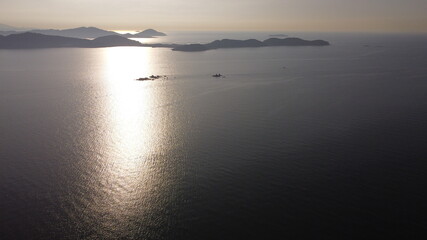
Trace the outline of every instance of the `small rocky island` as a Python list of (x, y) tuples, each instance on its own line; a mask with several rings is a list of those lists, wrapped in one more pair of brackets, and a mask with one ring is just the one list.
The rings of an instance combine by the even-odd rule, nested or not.
[(225, 76), (221, 74), (213, 74), (212, 77), (217, 78), (225, 78)]
[(151, 81), (159, 79), (166, 79), (167, 77), (166, 75), (160, 76), (162, 75), (152, 75), (148, 77), (142, 77), (135, 80), (140, 81), (147, 81), (151, 80)]

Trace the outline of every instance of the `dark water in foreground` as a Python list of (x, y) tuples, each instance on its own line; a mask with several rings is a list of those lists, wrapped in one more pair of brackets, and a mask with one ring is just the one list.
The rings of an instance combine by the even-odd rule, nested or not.
[[(0, 239), (216, 239), (257, 237), (261, 239), (352, 239), (380, 238), (424, 239), (427, 233), (427, 100), (427, 37), (412, 36), (346, 35), (327, 35), (321, 37), (332, 42), (331, 47), (281, 47), (208, 51), (201, 53), (181, 53), (163, 49), (135, 48), (16, 50), (0, 51)], [(145, 82), (132, 80), (152, 74), (167, 75), (167, 79)], [(210, 75), (221, 72), (227, 78), (215, 79)]]

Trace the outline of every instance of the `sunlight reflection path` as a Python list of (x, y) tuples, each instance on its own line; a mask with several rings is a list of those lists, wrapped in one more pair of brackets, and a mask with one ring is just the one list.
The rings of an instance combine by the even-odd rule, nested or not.
[(150, 49), (144, 48), (120, 47), (104, 49), (103, 58), (105, 90), (107, 96), (104, 103), (105, 107), (107, 128), (103, 134), (105, 143), (103, 169), (100, 173), (99, 179), (102, 187), (98, 190), (102, 203), (98, 203), (95, 210), (104, 217), (103, 229), (114, 229), (118, 232), (124, 232), (128, 227), (130, 219), (143, 215), (145, 210), (149, 211), (152, 206), (156, 201), (153, 192), (157, 192), (162, 180), (156, 173), (159, 167), (154, 166), (156, 157), (164, 154), (166, 145), (164, 138), (168, 130), (169, 123), (161, 109), (155, 107), (162, 103), (164, 97), (158, 83), (153, 81), (145, 82), (136, 81), (136, 77), (147, 76), (156, 73), (152, 58)]

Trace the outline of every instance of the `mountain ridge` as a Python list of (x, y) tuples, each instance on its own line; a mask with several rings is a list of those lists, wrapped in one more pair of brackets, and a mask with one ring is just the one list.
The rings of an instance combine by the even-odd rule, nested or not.
[(216, 40), (212, 42), (205, 44), (193, 44), (181, 45), (172, 49), (172, 50), (177, 51), (191, 52), (204, 51), (216, 49), (231, 48), (249, 48), (262, 47), (285, 46), (327, 46), (331, 44), (327, 41), (321, 40), (305, 40), (298, 38), (282, 38), (284, 39), (276, 38), (270, 38), (266, 40), (260, 41), (255, 39), (243, 40), (238, 40), (228, 39)]
[(112, 31), (110, 31), (94, 27), (76, 27), (78, 28), (62, 29), (63, 30), (55, 29), (40, 29), (24, 30), (26, 31), (20, 30), (12, 29), (0, 31), (0, 35), (8, 35), (21, 33), (26, 32), (30, 32), (42, 34), (46, 35), (67, 37), (80, 38), (84, 39), (91, 38), (95, 38), (112, 35), (117, 35), (128, 38), (150, 38), (160, 36), (166, 36), (166, 34), (153, 29), (147, 29), (134, 34), (122, 34)]
[(92, 40), (59, 36), (44, 35), (42, 34), (30, 32), (24, 32), (26, 33), (13, 34), (6, 36), (0, 37), (0, 49), (24, 49), (47, 48), (65, 48), (70, 47), (87, 48), (111, 47), (116, 46), (143, 46), (140, 42), (128, 39), (120, 36), (114, 35), (107, 36), (96, 38)]

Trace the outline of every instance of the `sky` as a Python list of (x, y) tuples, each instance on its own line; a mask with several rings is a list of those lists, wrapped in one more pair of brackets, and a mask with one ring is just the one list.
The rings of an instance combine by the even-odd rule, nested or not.
[(140, 30), (148, 28), (153, 28), (163, 31), (184, 30), (191, 31), (195, 30), (218, 31), (323, 31), (334, 32), (338, 31), (375, 32), (427, 32), (427, 0), (238, 0), (102, 0), (0, 0), (0, 23), (21, 27), (62, 29), (83, 26), (94, 26), (109, 30)]

